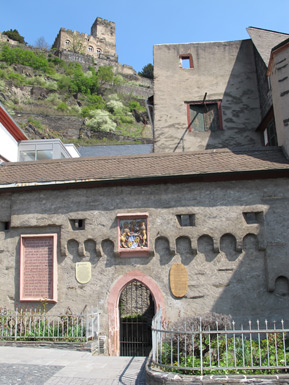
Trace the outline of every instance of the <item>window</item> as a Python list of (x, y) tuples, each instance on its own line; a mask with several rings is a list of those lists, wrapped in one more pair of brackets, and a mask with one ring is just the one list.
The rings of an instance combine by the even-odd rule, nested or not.
[(138, 213), (134, 214), (117, 214), (118, 224), (118, 250), (121, 256), (130, 256), (132, 257), (140, 255), (147, 255), (149, 251), (148, 221), (148, 213)]
[(262, 224), (264, 221), (264, 216), (263, 212), (243, 212), (243, 216), (246, 222), (246, 224)]
[(0, 222), (0, 231), (8, 231), (10, 228), (10, 222)]
[(187, 112), (189, 131), (195, 131), (199, 132), (212, 131), (222, 130), (223, 128), (222, 124), (221, 105), (221, 101), (207, 101), (203, 102), (187, 102)]
[(70, 45), (70, 40), (66, 40), (65, 43), (66, 46)]
[(20, 301), (42, 301), (57, 302), (57, 234), (42, 234), (40, 235), (21, 235), (20, 250)]
[(273, 118), (268, 124), (264, 131), (264, 142), (265, 146), (277, 146), (278, 144), (276, 131), (275, 122)]
[(69, 219), (72, 230), (84, 230), (85, 228), (85, 219)]
[(41, 160), (45, 160), (52, 159), (53, 157), (53, 155), (52, 150), (39, 150), (35, 151), (31, 150), (32, 151), (20, 151), (20, 161), (28, 161)]
[(89, 52), (93, 52), (93, 47), (91, 46), (89, 46), (88, 49)]
[(102, 53), (102, 50), (99, 48), (96, 49), (97, 53)]
[(181, 215), (176, 215), (177, 220), (179, 225), (182, 227), (196, 226), (195, 225), (195, 215), (193, 214), (179, 214)]
[(194, 68), (193, 63), (192, 55), (190, 54), (179, 55), (179, 67), (185, 69), (187, 69)]

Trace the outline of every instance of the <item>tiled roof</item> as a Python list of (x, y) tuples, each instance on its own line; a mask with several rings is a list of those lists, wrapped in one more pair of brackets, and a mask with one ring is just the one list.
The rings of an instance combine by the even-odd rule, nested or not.
[(264, 147), (248, 150), (240, 149), (236, 150), (222, 149), (180, 153), (160, 153), (152, 154), (106, 157), (64, 159), (43, 161), (8, 163), (0, 166), (0, 187), (18, 187), (34, 185), (42, 185), (64, 183), (95, 182), (169, 177), (182, 176), (197, 176), (231, 174), (249, 172), (287, 170), (289, 175), (289, 162), (285, 157), (281, 149), (277, 147)]

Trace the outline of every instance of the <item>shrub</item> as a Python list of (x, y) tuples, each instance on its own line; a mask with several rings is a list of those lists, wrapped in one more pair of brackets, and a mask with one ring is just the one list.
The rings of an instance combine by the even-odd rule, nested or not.
[(110, 115), (108, 111), (102, 110), (95, 110), (90, 112), (90, 116), (91, 118), (86, 120), (85, 125), (88, 127), (97, 131), (106, 131), (104, 132), (114, 131), (116, 128), (116, 123), (112, 120)]
[(25, 44), (25, 41), (23, 36), (21, 36), (17, 29), (12, 30), (11, 28), (9, 31), (3, 31), (2, 34), (7, 36), (9, 38), (13, 40), (17, 41), (22, 44)]
[(58, 104), (56, 108), (59, 112), (60, 111), (64, 112), (68, 110), (69, 109), (68, 105), (64, 102), (62, 102)]
[(26, 50), (19, 48), (11, 48), (6, 45), (2, 48), (1, 56), (0, 54), (0, 60), (5, 62), (10, 65), (15, 64), (19, 64), (29, 66), (37, 70), (47, 73), (53, 71), (50, 66), (48, 61), (43, 54), (39, 53), (40, 54), (35, 54), (34, 52)]

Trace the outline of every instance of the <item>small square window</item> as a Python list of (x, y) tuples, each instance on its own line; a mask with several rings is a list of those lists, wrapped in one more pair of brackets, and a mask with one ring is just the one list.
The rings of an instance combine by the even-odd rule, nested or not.
[(204, 102), (187, 102), (187, 109), (189, 131), (205, 132), (206, 131), (215, 131), (222, 130), (221, 101), (206, 101)]
[(77, 230), (84, 230), (85, 228), (85, 219), (69, 219), (72, 230), (76, 231)]
[(192, 55), (190, 54), (186, 54), (184, 55), (180, 55), (179, 58), (179, 67), (185, 69), (189, 69), (195, 67), (193, 66), (193, 62)]
[(263, 223), (263, 212), (243, 212), (243, 216), (247, 224), (259, 224)]
[(181, 215), (176, 215), (177, 220), (180, 226), (185, 227), (195, 226), (195, 215), (193, 214), (179, 214)]
[(8, 231), (10, 228), (10, 222), (0, 222), (0, 231)]

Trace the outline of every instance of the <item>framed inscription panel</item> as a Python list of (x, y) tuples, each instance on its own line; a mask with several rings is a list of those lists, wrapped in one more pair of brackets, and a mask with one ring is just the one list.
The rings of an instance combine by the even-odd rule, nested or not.
[(40, 301), (57, 302), (57, 234), (42, 234), (40, 235), (21, 235), (20, 254), (20, 301)]

